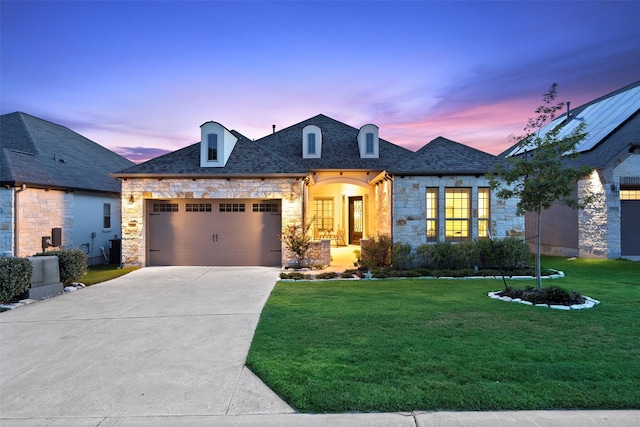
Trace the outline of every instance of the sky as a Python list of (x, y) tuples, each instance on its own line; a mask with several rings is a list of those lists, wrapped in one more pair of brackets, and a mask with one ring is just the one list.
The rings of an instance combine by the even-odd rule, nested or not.
[(20, 111), (67, 127), (100, 144), (138, 162), (193, 144), (200, 139), (200, 124), (213, 120), (254, 140), (299, 122), (321, 113), (357, 128), (369, 123), (378, 125), (381, 138), (415, 151), (439, 135), (496, 155), (512, 145), (511, 135), (519, 135), (552, 83), (558, 83), (558, 100), (569, 101), (575, 107), (640, 80), (640, 1), (232, 1), (0, 1), (0, 114)]

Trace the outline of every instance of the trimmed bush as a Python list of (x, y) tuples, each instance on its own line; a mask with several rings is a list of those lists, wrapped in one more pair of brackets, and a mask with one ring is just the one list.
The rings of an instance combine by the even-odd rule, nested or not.
[(11, 257), (6, 258), (0, 258), (0, 303), (8, 303), (15, 297), (27, 291), (30, 286), (33, 269), (31, 262), (27, 258)]
[(71, 250), (50, 251), (36, 254), (35, 256), (57, 256), (59, 261), (60, 280), (65, 286), (73, 282), (80, 280), (87, 272), (87, 261), (85, 253), (78, 249), (69, 249)]
[(413, 265), (413, 259), (412, 246), (407, 243), (398, 242), (393, 244), (391, 251), (391, 262), (394, 267), (398, 269), (410, 269)]

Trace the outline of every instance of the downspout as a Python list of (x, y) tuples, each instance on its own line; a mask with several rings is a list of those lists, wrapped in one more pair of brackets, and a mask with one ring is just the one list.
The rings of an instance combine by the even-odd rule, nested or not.
[(16, 258), (20, 255), (18, 253), (19, 237), (19, 198), (18, 194), (26, 190), (28, 185), (22, 184), (20, 188), (14, 191), (14, 241), (13, 254)]

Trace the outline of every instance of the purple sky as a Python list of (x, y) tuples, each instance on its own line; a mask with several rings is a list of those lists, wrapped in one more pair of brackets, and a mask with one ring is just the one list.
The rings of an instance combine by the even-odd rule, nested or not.
[(280, 129), (322, 113), (358, 128), (370, 122), (380, 126), (380, 137), (414, 150), (440, 135), (497, 155), (511, 144), (509, 134), (519, 134), (552, 82), (558, 82), (560, 98), (576, 106), (640, 80), (640, 2), (464, 2), (387, 2), (351, 1), (311, 2), (119, 1), (47, 2), (1, 0), (0, 5), (0, 113), (21, 111), (65, 126), (136, 161), (172, 151), (200, 140), (199, 125), (212, 119), (255, 140), (270, 133), (274, 123)]

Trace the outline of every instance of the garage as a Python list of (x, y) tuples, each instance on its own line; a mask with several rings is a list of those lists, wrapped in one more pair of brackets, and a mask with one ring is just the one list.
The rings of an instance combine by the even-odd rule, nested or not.
[(281, 266), (281, 244), (277, 236), (281, 233), (281, 200), (229, 199), (178, 199), (176, 200), (148, 200), (146, 204), (147, 234), (147, 255), (148, 265), (154, 266), (171, 265), (198, 266)]

